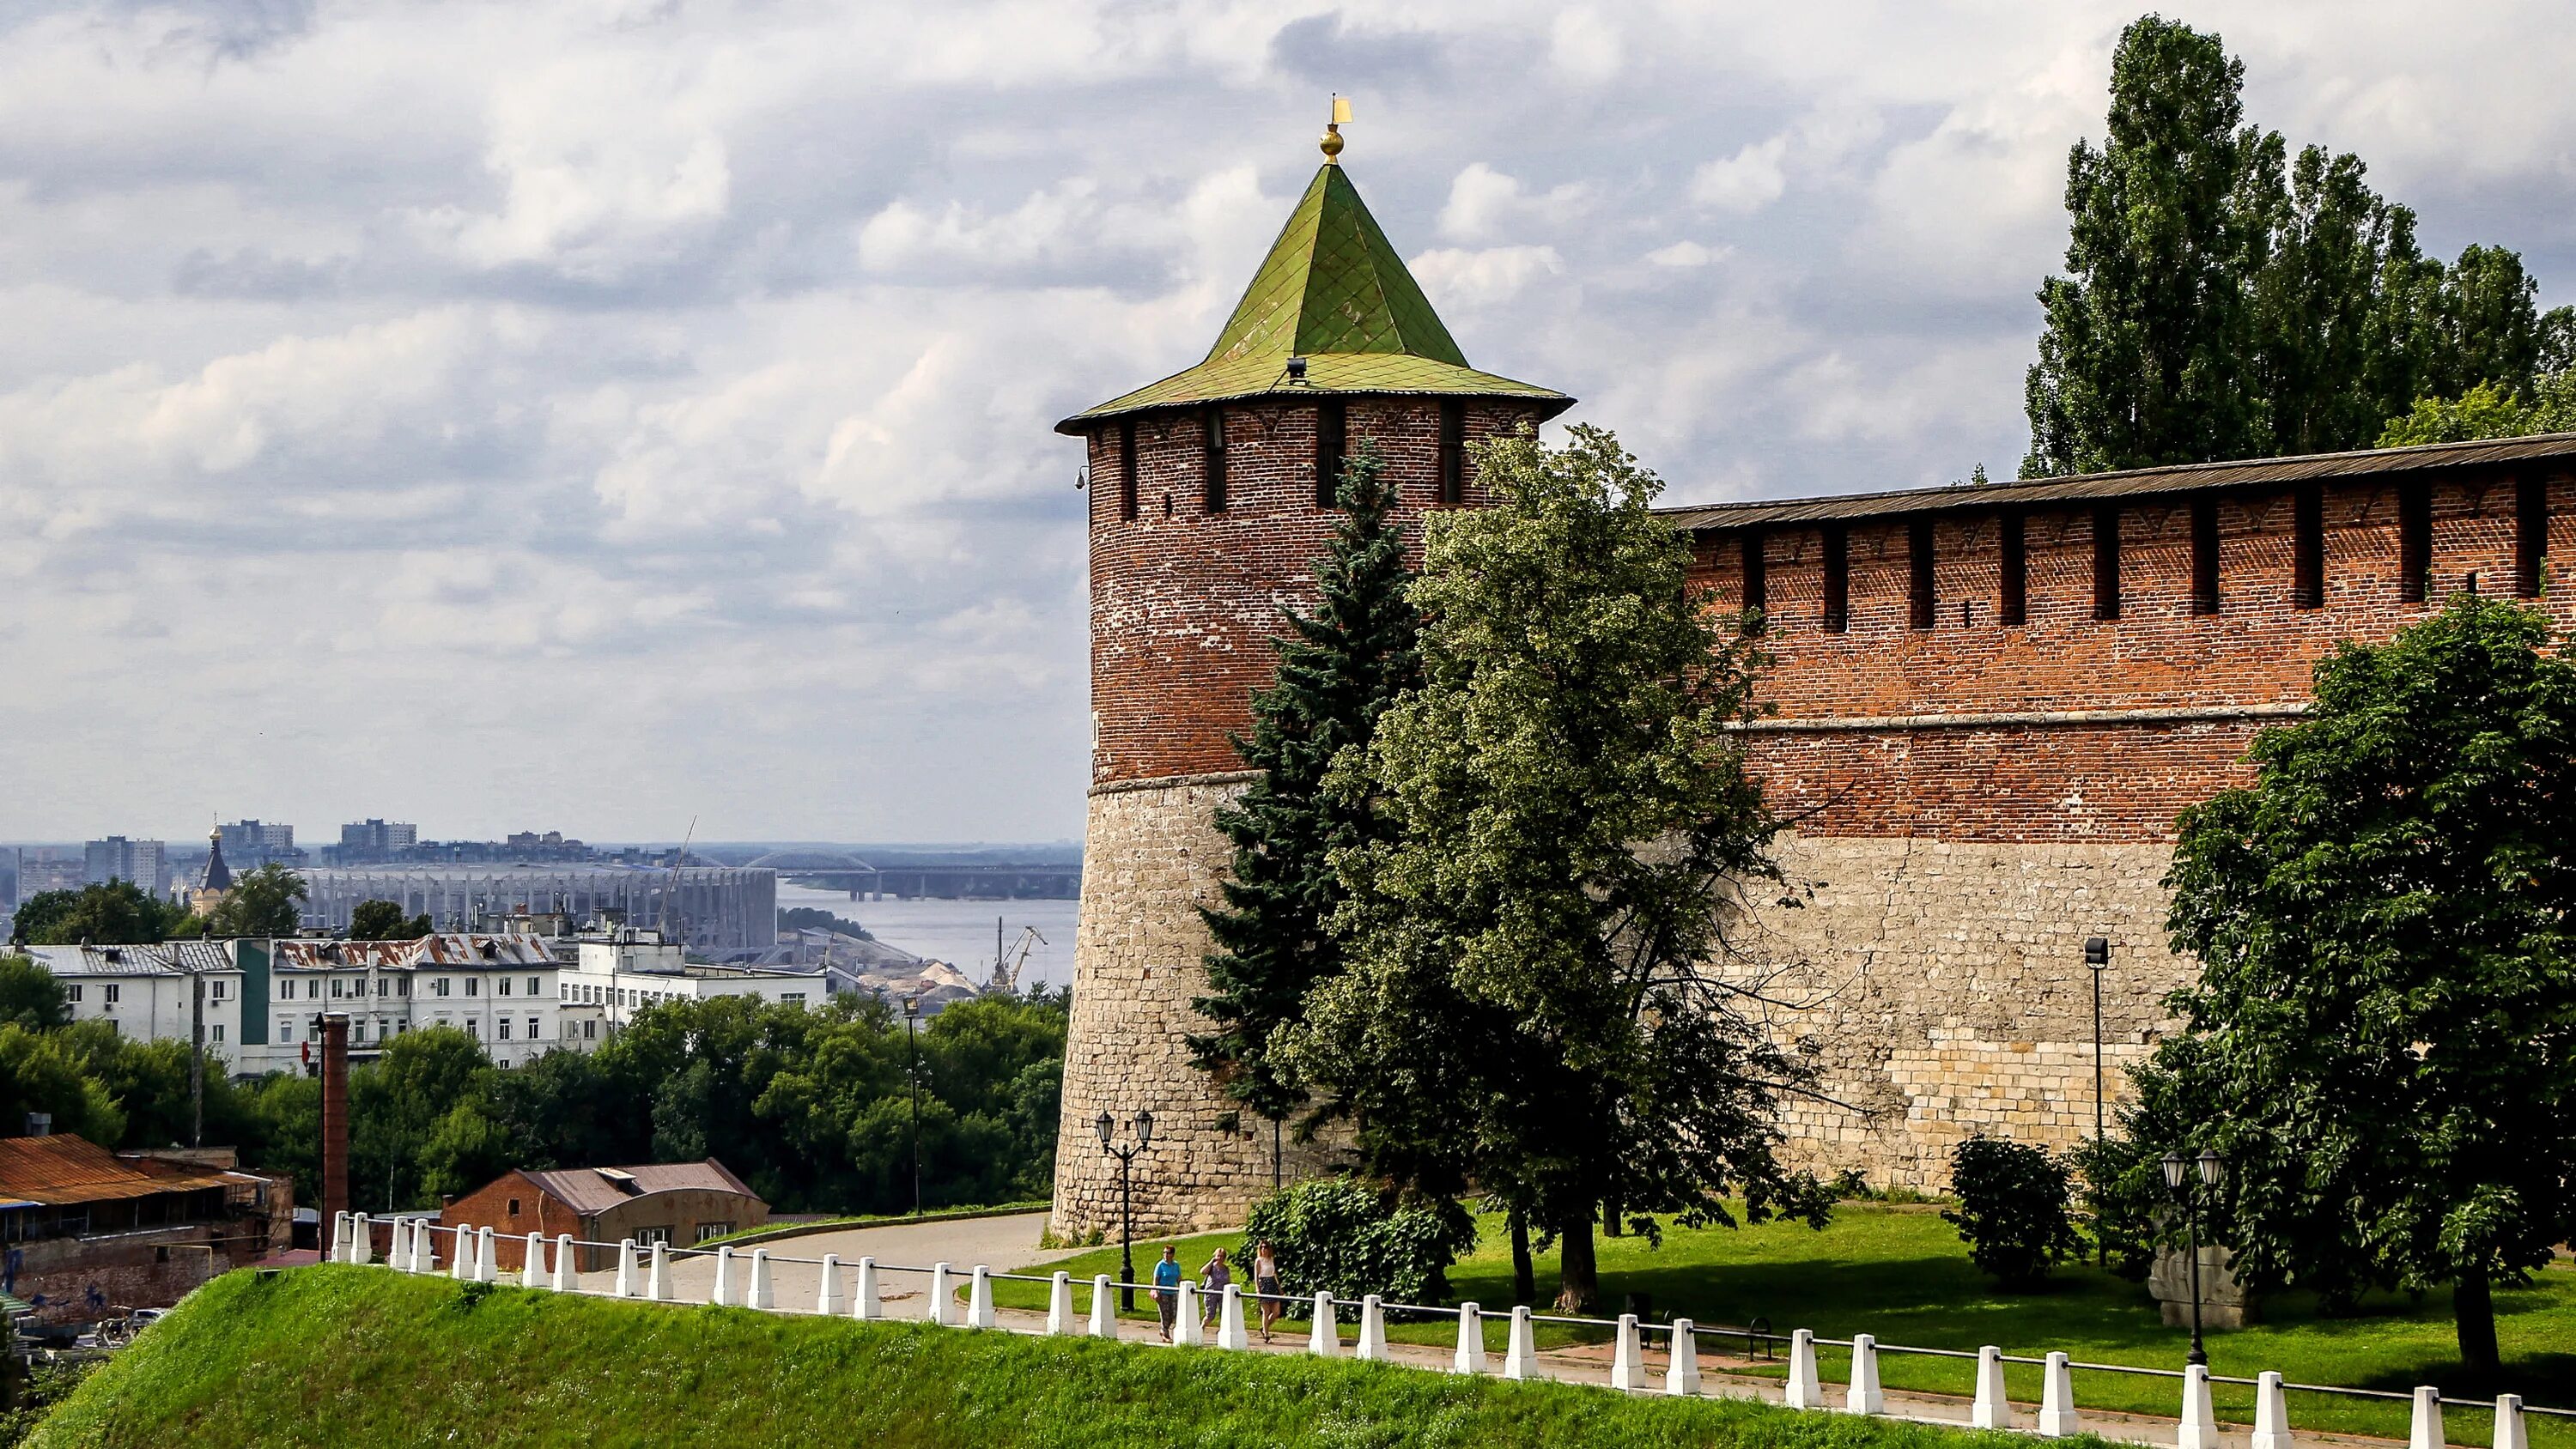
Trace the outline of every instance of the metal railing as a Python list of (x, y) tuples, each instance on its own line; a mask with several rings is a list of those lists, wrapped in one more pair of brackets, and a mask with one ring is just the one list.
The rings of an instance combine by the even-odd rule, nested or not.
[[(1622, 1392), (1703, 1395), (1702, 1346), (1742, 1341), (1744, 1369), (1714, 1368), (1741, 1393), (1762, 1397), (1753, 1362), (1786, 1369), (1782, 1401), (1793, 1408), (1887, 1415), (1955, 1425), (1963, 1420), (1889, 1410), (1878, 1363), (1884, 1356), (1973, 1361), (1979, 1366), (1966, 1427), (2020, 1429), (2003, 1371), (2006, 1365), (2039, 1368), (2044, 1376), (2034, 1432), (2049, 1438), (2083, 1432), (2073, 1390), (2075, 1372), (2180, 1381), (2178, 1449), (2218, 1449), (2213, 1385), (2254, 1389), (2254, 1449), (2291, 1449), (2288, 1393), (2409, 1404), (2412, 1445), (2443, 1445), (2446, 1409), (2493, 1415), (2492, 1449), (2528, 1449), (2527, 1417), (2576, 1422), (2576, 1409), (2528, 1405), (2512, 1394), (2487, 1401), (2446, 1400), (2430, 1385), (2406, 1392), (2289, 1382), (2276, 1372), (2247, 1377), (2076, 1360), (2061, 1352), (2040, 1356), (1888, 1344), (1865, 1334), (1836, 1340), (1801, 1330), (1779, 1335), (1763, 1320), (1742, 1326), (1537, 1313), (1524, 1306), (1489, 1314), (1473, 1303), (1450, 1307), (1306, 1294), (1258, 1295), (1230, 1283), (1212, 1305), (1191, 1281), (1170, 1288), (1098, 1275), (1081, 1284), (1062, 1271), (1043, 1276), (944, 1263), (917, 1265), (774, 1253), (762, 1248), (595, 1242), (563, 1234), (508, 1235), (469, 1225), (443, 1226), (417, 1216), (376, 1223), (363, 1213), (336, 1215), (325, 1256), (480, 1282), (512, 1281), (522, 1286), (649, 1301), (680, 1302), (671, 1267), (683, 1259), (713, 1260), (715, 1276), (698, 1302), (780, 1313), (884, 1320), (887, 1276), (924, 1279), (920, 1320), (949, 1327), (1000, 1329), (993, 1284), (1030, 1284), (1048, 1289), (1046, 1324), (1043, 1334), (1116, 1338), (1121, 1317), (1112, 1298), (1126, 1289), (1148, 1294), (1175, 1344), (1248, 1349), (1245, 1312), (1274, 1300), (1310, 1319), (1307, 1352), (1338, 1356), (1344, 1349), (1342, 1310), (1357, 1310), (1352, 1352), (1360, 1360), (1394, 1361), (1385, 1332), (1390, 1321), (1457, 1325), (1448, 1371), (1580, 1383), (1560, 1356), (1553, 1373), (1541, 1372), (1538, 1329), (1547, 1327), (1610, 1340), (1612, 1362), (1600, 1383)], [(781, 1266), (819, 1269), (814, 1298), (804, 1307), (777, 1301), (774, 1270)], [(1842, 1351), (1841, 1403), (1828, 1406), (1818, 1349)], [(1899, 1388), (1931, 1404), (1955, 1404), (1958, 1394)], [(1646, 1348), (1660, 1339), (1664, 1371), (1650, 1375)], [(1488, 1335), (1498, 1325), (1504, 1337), (1498, 1366)], [(503, 1248), (515, 1248), (520, 1267), (500, 1269)], [(613, 1279), (607, 1288), (583, 1285), (583, 1273)], [(1089, 1290), (1084, 1312), (1076, 1313), (1076, 1287)], [(2095, 1415), (2140, 1411), (2096, 1406)]]

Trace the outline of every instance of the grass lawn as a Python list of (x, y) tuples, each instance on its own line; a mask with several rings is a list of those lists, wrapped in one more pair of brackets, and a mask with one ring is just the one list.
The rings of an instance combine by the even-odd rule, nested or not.
[[(1971, 1350), (1988, 1343), (2031, 1357), (2064, 1350), (2075, 1360), (2180, 1369), (2188, 1331), (2164, 1328), (2144, 1289), (2085, 1265), (2065, 1268), (2047, 1292), (2005, 1295), (1974, 1269), (1954, 1231), (1933, 1209), (1845, 1203), (1822, 1232), (1794, 1225), (1668, 1232), (1659, 1250), (1636, 1238), (1600, 1240), (1600, 1271), (1607, 1304), (1635, 1291), (1650, 1295), (1655, 1317), (1687, 1316), (1704, 1326), (1743, 1326), (1759, 1316), (1782, 1336), (1801, 1326), (1833, 1339), (1867, 1331), (1884, 1343)], [(2457, 1399), (2492, 1395), (2496, 1386), (2467, 1384), (2459, 1373), (2447, 1294), (2373, 1297), (2356, 1317), (2322, 1318), (2303, 1294), (2267, 1301), (2261, 1326), (2207, 1336), (2213, 1374), (2247, 1376), (2274, 1369), (2293, 1382), (2404, 1391), (2429, 1382), (2446, 1390), (2446, 1427), (2454, 1442), (2486, 1443), (2489, 1415)], [(2541, 1273), (2532, 1288), (2495, 1294), (2509, 1389), (2540, 1405), (2576, 1408), (2576, 1273), (2563, 1265)], [(2407, 1437), (2406, 1405), (2293, 1393), (2289, 1406), (2294, 1428)], [(2179, 1412), (2179, 1381), (2078, 1371), (2074, 1388), (2080, 1405), (2170, 1415)], [(1457, 1297), (1509, 1312), (1511, 1282), (1508, 1242), (1499, 1219), (1487, 1219), (1482, 1247), (1451, 1274)], [(1885, 1386), (1966, 1394), (1973, 1392), (1974, 1362), (1881, 1354)], [(2576, 1420), (2528, 1419), (2534, 1449), (2576, 1449)], [(1703, 1363), (1778, 1373), (1777, 1363), (1744, 1362), (1740, 1348), (1702, 1338)], [(1182, 1261), (1193, 1275), (1215, 1247), (1237, 1247), (1239, 1234), (1180, 1239)], [(2253, 1391), (2220, 1384), (2215, 1395), (2221, 1419), (2251, 1423)], [(1081, 1279), (1119, 1269), (1115, 1246), (1058, 1265)], [(1454, 1342), (1454, 1320), (1445, 1324), (1389, 1325), (1391, 1339)], [(2038, 1367), (2007, 1366), (2011, 1397), (2035, 1403), (2040, 1389)], [(1043, 1308), (1043, 1286), (1003, 1283), (997, 1300)], [(1837, 1383), (1848, 1373), (1845, 1354), (1822, 1352), (1824, 1376)], [(1542, 1254), (1537, 1273), (1543, 1296), (1552, 1291), (1556, 1259)], [(1136, 1245), (1138, 1269), (1148, 1272), (1163, 1243)], [(1541, 1347), (1568, 1341), (1566, 1330), (1541, 1333)], [(1488, 1320), (1491, 1344), (1501, 1347), (1504, 1323)]]
[(1467, 1379), (1377, 1364), (1198, 1351), (614, 1301), (324, 1264), (265, 1277), (237, 1271), (201, 1289), (95, 1374), (35, 1431), (33, 1449), (314, 1446), (719, 1446), (723, 1449), (797, 1449), (856, 1444), (914, 1449), (1093, 1449), (1097, 1446), (1330, 1446), (1335, 1449), (1544, 1445), (1610, 1449), (2009, 1449), (2003, 1437), (1722, 1401), (1679, 1402), (1559, 1385)]

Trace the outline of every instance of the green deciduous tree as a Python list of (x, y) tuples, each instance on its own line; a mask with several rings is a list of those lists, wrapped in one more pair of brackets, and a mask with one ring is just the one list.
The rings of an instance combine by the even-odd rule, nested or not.
[(2576, 313), (2536, 314), (2533, 284), (2514, 251), (2473, 244), (2450, 267), (2420, 254), (2412, 211), (2373, 192), (2360, 159), (2310, 146), (2291, 159), (2280, 136), (2243, 123), (2242, 66), (2214, 35), (2150, 15), (2128, 26), (2115, 53), (2104, 144), (2077, 143), (2069, 159), (2067, 276), (2047, 278), (2039, 293), (2046, 321), (2025, 391), (2033, 444), (2021, 472), (2036, 476), (2369, 446), (2387, 421), (2423, 396), (2455, 396), (2484, 381), (2521, 391), (2576, 330)]
[(63, 1026), (71, 1018), (63, 985), (53, 974), (26, 956), (0, 956), (0, 1021), (13, 1022), (33, 1032)]
[(1346, 466), (1334, 536), (1315, 572), (1320, 596), (1310, 613), (1287, 612), (1272, 684), (1252, 698), (1252, 733), (1235, 738), (1237, 754), (1259, 777), (1214, 818), (1234, 848), (1222, 906), (1200, 911), (1219, 949), (1206, 956), (1210, 992), (1194, 1004), (1217, 1028), (1189, 1039), (1194, 1059), (1233, 1098), (1277, 1126), (1307, 1096), (1272, 1049), (1275, 1033), (1301, 1016), (1308, 991), (1340, 970), (1342, 948), (1326, 924), (1344, 895), (1331, 854), (1362, 847), (1383, 833), (1368, 800), (1327, 793), (1325, 776), (1344, 750), (1364, 750), (1384, 710), (1417, 681), (1419, 616), (1405, 595), (1411, 580), (1402, 531), (1389, 517), (1394, 501), (1375, 448), (1363, 443)]
[(2457, 398), (2420, 398), (2406, 415), (2391, 419), (2377, 442), (2382, 447), (2526, 436), (2538, 433), (2576, 431), (2576, 368), (2541, 375), (2528, 396), (2483, 382)]
[(1602, 430), (1578, 426), (1561, 452), (1525, 437), (1493, 443), (1478, 459), (1494, 507), (1436, 515), (1427, 527), (1425, 569), (1410, 593), (1423, 615), (1423, 684), (1386, 711), (1367, 754), (1344, 757), (1332, 783), (1384, 814), (1392, 839), (1337, 855), (1352, 894), (1335, 919), (1349, 945), (1350, 967), (1312, 992), (1294, 1059), (1352, 1115), (1362, 1156), (1381, 1177), (1447, 1199), (1473, 1184), (1561, 1243), (1561, 1304), (1588, 1307), (1597, 1295), (1592, 1233), (1607, 1213), (1654, 1233), (1653, 1214), (1732, 1222), (1725, 1198), (1740, 1192), (1752, 1216), (1823, 1213), (1823, 1193), (1778, 1163), (1777, 1093), (1813, 1079), (1748, 1020), (1721, 923), (1739, 889), (1776, 879), (1765, 849), (1776, 830), (1731, 729), (1748, 715), (1756, 653), (1740, 627), (1686, 587), (1687, 544), (1650, 511), (1661, 484)]
[(13, 940), (22, 944), (145, 944), (166, 941), (187, 917), (184, 910), (159, 900), (131, 882), (117, 879), (72, 891), (40, 892), (23, 902), (13, 928)]
[(84, 1074), (78, 1056), (54, 1033), (30, 1031), (12, 1021), (0, 1024), (0, 1122), (13, 1132), (22, 1131), (28, 1112), (50, 1113), (53, 1131), (77, 1135), (93, 1142), (111, 1147), (123, 1141), (126, 1115), (102, 1085)]
[(2150, 1098), (2180, 1104), (2167, 1123), (2198, 1123), (2232, 1163), (2227, 1212), (2241, 1273), (2259, 1286), (2293, 1282), (2339, 1300), (2372, 1286), (2451, 1287), (2463, 1362), (2491, 1374), (2499, 1364), (2490, 1289), (2523, 1278), (2576, 1226), (2576, 912), (2576, 659), (2552, 645), (2539, 612), (2466, 598), (2384, 646), (2344, 645), (2316, 667), (2316, 702), (2307, 719), (2263, 732), (2252, 752), (2259, 780), (2184, 813), (2173, 872), (2172, 942), (2202, 961), (2200, 981), (2172, 999), (2187, 1029), (2167, 1042), (2143, 1076)]
[(426, 913), (406, 917), (399, 903), (385, 900), (369, 900), (358, 904), (352, 911), (348, 937), (353, 940), (414, 940), (432, 933), (432, 922)]
[(233, 885), (215, 907), (206, 924), (215, 935), (227, 937), (283, 937), (296, 935), (300, 922), (299, 904), (307, 898), (308, 890), (300, 875), (280, 864), (271, 861), (238, 876)]

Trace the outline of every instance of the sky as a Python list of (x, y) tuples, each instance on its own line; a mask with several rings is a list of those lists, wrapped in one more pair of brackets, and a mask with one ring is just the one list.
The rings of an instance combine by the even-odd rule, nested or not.
[[(436, 839), (550, 828), (605, 839), (1059, 839), (1081, 834), (1088, 730), (1080, 450), (1053, 422), (1199, 359), (1309, 175), (1329, 92), (1353, 98), (1345, 165), (1475, 366), (1568, 391), (1665, 478), (1671, 503), (1934, 484), (2018, 466), (2039, 280), (2061, 260), (2066, 150), (2101, 129), (2110, 49), (2138, 0), (1749, 4), (1379, 3), (812, 3), (808, 0), (215, 0), (170, 4), (0, 5), (0, 839), (200, 835), (216, 817), (288, 820), (310, 841), (366, 815), (413, 821)], [(2576, 36), (2552, 5), (2451, 6), (2280, 2), (2167, 6), (2244, 57), (2251, 119), (2361, 156), (2443, 255), (2475, 240), (2521, 249), (2551, 306), (2576, 292)]]

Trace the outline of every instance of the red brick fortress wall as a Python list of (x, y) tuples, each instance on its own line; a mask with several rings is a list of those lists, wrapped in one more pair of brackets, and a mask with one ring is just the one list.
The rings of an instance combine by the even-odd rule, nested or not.
[[(1782, 972), (1805, 1009), (1783, 1015), (1778, 1030), (1821, 1051), (1832, 1099), (1794, 1112), (1799, 1151), (1821, 1168), (1859, 1168), (1874, 1181), (1940, 1186), (1950, 1143), (1975, 1129), (2064, 1144), (2094, 1130), (2092, 983), (2080, 951), (2087, 935), (2114, 941), (2102, 1015), (2111, 1090), (2168, 1027), (2160, 1001), (2191, 969), (2164, 948), (2162, 881), (2181, 808), (2252, 777), (2243, 755), (2257, 730), (2302, 708), (2314, 664), (2341, 639), (2380, 641), (2436, 612), (2456, 591), (2515, 592), (2525, 472), (2497, 468), (2063, 502), (2019, 508), (2025, 620), (2004, 624), (2008, 518), (1945, 491), (1862, 518), (1697, 531), (1697, 577), (1731, 610), (1747, 601), (1746, 543), (1758, 548), (1772, 716), (1752, 727), (1749, 751), (1774, 806), (1795, 823), (1781, 850), (1799, 906), (1755, 911), (1747, 970)], [(2547, 471), (2544, 582), (2576, 560), (2576, 480)], [(2576, 626), (2576, 599), (2545, 587), (2536, 599), (2562, 628)], [(1845, 627), (1826, 628), (1838, 532)], [(2118, 530), (2110, 558), (2097, 551), (2097, 530)]]

